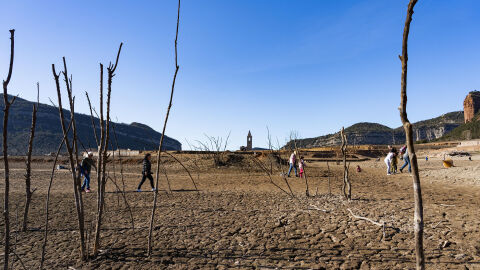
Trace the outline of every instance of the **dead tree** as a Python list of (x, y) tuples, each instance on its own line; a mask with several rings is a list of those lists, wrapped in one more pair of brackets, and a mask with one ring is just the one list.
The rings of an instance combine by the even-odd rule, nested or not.
[(4, 113), (3, 124), (3, 150), (4, 168), (5, 172), (4, 177), (5, 182), (4, 199), (4, 205), (3, 214), (5, 222), (4, 243), (4, 269), (8, 270), (10, 249), (10, 231), (9, 208), (9, 174), (8, 151), (7, 139), (8, 131), (8, 122), (9, 112), (10, 106), (16, 101), (14, 96), (10, 102), (8, 99), (8, 85), (10, 81), (12, 73), (13, 68), (14, 52), (14, 28), (10, 32), (11, 45), (9, 69), (7, 77), (3, 82)]
[(341, 150), (343, 158), (343, 170), (344, 168), (343, 177), (343, 182), (342, 191), (344, 195), (347, 200), (351, 200), (351, 184), (349, 180), (349, 169), (347, 165), (346, 158), (347, 160), (347, 150), (346, 152), (347, 146), (347, 137), (345, 133), (344, 129), (342, 126), (341, 135), (340, 133), (342, 140)]
[(423, 206), (420, 179), (416, 153), (415, 153), (413, 136), (412, 125), (408, 119), (406, 110), (407, 102), (407, 73), (408, 51), (408, 37), (410, 28), (410, 24), (412, 20), (413, 10), (417, 0), (410, 0), (408, 7), (403, 36), (402, 49), (402, 55), (399, 57), (402, 63), (401, 88), (401, 103), (399, 108), (401, 121), (402, 121), (405, 132), (407, 147), (412, 165), (412, 174), (415, 205), (414, 218), (414, 223), (416, 259), (416, 269), (425, 269), (425, 260), (423, 246), (423, 232), (424, 228), (423, 211)]
[(68, 127), (65, 135), (64, 135), (60, 144), (57, 150), (51, 172), (47, 193), (45, 205), (45, 223), (44, 240), (42, 245), (42, 249), (40, 265), (40, 270), (42, 270), (45, 258), (45, 254), (47, 242), (48, 232), (49, 209), (50, 193), (54, 178), (55, 174), (55, 170), (56, 164), (57, 163), (60, 152), (64, 144), (66, 138), (70, 130), (72, 123), (71, 121)]
[(191, 148), (192, 148), (196, 151), (200, 151), (207, 159), (213, 160), (213, 167), (217, 167), (225, 165), (224, 159), (226, 148), (227, 148), (230, 135), (230, 131), (225, 139), (219, 136), (218, 137), (212, 136), (205, 134), (203, 135), (206, 137), (206, 141), (196, 140), (197, 145), (193, 145), (189, 144)]
[[(110, 63), (107, 69), (107, 91), (106, 114), (106, 118), (104, 118), (103, 111), (103, 65), (100, 63), (100, 141), (98, 147), (97, 176), (97, 212), (96, 223), (95, 238), (93, 254), (96, 256), (100, 247), (100, 234), (102, 222), (102, 217), (104, 209), (105, 197), (105, 185), (107, 180), (106, 173), (106, 165), (108, 161), (108, 148), (110, 136), (110, 104), (111, 98), (112, 82), (117, 66), (123, 43), (121, 43), (119, 47), (115, 64)], [(94, 125), (92, 129), (96, 129)]]
[(71, 169), (71, 174), (73, 186), (75, 205), (77, 216), (80, 240), (80, 249), (81, 259), (85, 261), (89, 257), (86, 251), (85, 238), (85, 233), (83, 201), (80, 189), (80, 174), (77, 165), (79, 164), (77, 138), (77, 133), (75, 121), (74, 98), (72, 94), (72, 79), (68, 77), (67, 67), (65, 57), (63, 57), (64, 70), (63, 72), (70, 108), (70, 120), (72, 127), (72, 141), (70, 142), (66, 125), (62, 102), (60, 83), (60, 73), (57, 75), (54, 64), (52, 64), (52, 71), (56, 86), (57, 93), (60, 122), (65, 140), (65, 146), (67, 150)]
[(25, 184), (26, 192), (26, 199), (24, 209), (24, 215), (23, 220), (22, 231), (26, 232), (27, 230), (28, 216), (29, 208), (31, 200), (33, 194), (36, 189), (31, 190), (31, 161), (33, 146), (33, 142), (35, 134), (36, 121), (36, 117), (38, 109), (39, 103), (39, 84), (37, 81), (37, 103), (33, 105), (32, 114), (32, 121), (30, 131), (30, 137), (28, 145), (27, 157), (26, 162)]
[(155, 215), (158, 192), (159, 175), (161, 155), (166, 128), (170, 111), (172, 104), (173, 96), (175, 87), (175, 83), (179, 68), (177, 57), (177, 51), (178, 31), (179, 27), (180, 7), (180, 0), (178, 2), (177, 18), (176, 35), (174, 44), (175, 46), (175, 70), (172, 83), (169, 103), (160, 140), (157, 154), (156, 175), (156, 182), (151, 216), (149, 229), (148, 240), (148, 246), (147, 253), (150, 257), (152, 250), (152, 239), (154, 220)]
[[(290, 134), (290, 142), (293, 142), (293, 146), (295, 151), (297, 154), (297, 158), (299, 161), (301, 156), (297, 145), (297, 141), (299, 136), (298, 133), (298, 131), (291, 131)], [(307, 197), (309, 197), (310, 194), (309, 189), (307, 177), (306, 173), (304, 173), (305, 185), (306, 189), (305, 192)]]

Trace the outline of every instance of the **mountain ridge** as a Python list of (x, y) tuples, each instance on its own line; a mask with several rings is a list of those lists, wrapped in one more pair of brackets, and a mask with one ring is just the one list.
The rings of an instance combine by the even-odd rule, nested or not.
[[(349, 144), (369, 144), (374, 145), (401, 144), (405, 143), (405, 136), (403, 127), (393, 128), (377, 123), (365, 122), (360, 122), (347, 127), (345, 130)], [(430, 119), (419, 121), (413, 124), (414, 141), (431, 141), (439, 139), (449, 132), (461, 125), (464, 121), (463, 111), (455, 111)], [(340, 132), (311, 138), (299, 139), (296, 140), (297, 147), (304, 148), (309, 148), (329, 146), (336, 146), (341, 144)], [(283, 148), (293, 148), (294, 143), (291, 139)]]
[[(40, 103), (37, 114), (37, 121), (33, 149), (33, 155), (39, 155), (48, 154), (56, 151), (63, 137), (59, 119), (58, 108), (47, 104)], [(116, 149), (114, 131), (116, 132), (119, 149), (146, 150), (150, 150), (157, 149), (161, 134), (147, 125), (136, 122), (129, 124), (112, 122), (111, 132), (110, 149)], [(17, 97), (14, 103), (10, 108), (8, 131), (8, 143), (10, 155), (25, 155), (27, 150), (30, 133), (33, 102)], [(80, 147), (80, 150), (93, 149), (97, 148), (94, 136), (90, 115), (79, 113), (75, 113), (76, 124)], [(181, 150), (181, 143), (174, 139), (165, 135), (164, 144), (164, 150)], [(3, 118), (4, 103), (0, 101), (0, 118)], [(99, 132), (99, 119), (94, 116), (97, 133)], [(64, 109), (65, 118), (70, 119), (70, 110)], [(0, 122), (0, 132), (3, 132), (3, 121)], [(2, 100), (4, 94), (0, 94)]]

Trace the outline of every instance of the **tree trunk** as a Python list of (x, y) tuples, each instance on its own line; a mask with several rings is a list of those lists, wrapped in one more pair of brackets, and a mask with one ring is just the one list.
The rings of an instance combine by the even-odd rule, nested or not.
[[(65, 79), (67, 86), (67, 90), (70, 106), (70, 113), (73, 137), (72, 145), (70, 143), (68, 137), (68, 132), (66, 127), (61, 97), (61, 92), (59, 80), (60, 74), (56, 73), (54, 64), (52, 64), (52, 70), (56, 86), (58, 102), (59, 116), (63, 134), (65, 138), (65, 144), (68, 154), (71, 170), (75, 203), (75, 207), (77, 212), (78, 224), (80, 240), (80, 245), (81, 259), (85, 261), (88, 256), (86, 249), (85, 243), (84, 216), (82, 195), (80, 192), (80, 187), (79, 183), (80, 179), (80, 175), (77, 170), (78, 158), (78, 149), (76, 145), (76, 128), (74, 114), (74, 103), (68, 78), (65, 58), (63, 58), (65, 70), (64, 71)], [(74, 149), (75, 151), (75, 158), (74, 155)]]
[(39, 104), (38, 100), (39, 84), (37, 82), (37, 104), (33, 104), (32, 119), (30, 133), (30, 137), (28, 145), (27, 157), (26, 164), (25, 184), (26, 192), (26, 200), (24, 210), (24, 215), (23, 220), (22, 231), (27, 232), (28, 216), (29, 208), (31, 200), (32, 195), (34, 191), (31, 190), (31, 159), (33, 147), (33, 142), (35, 134), (36, 116)]
[(349, 179), (349, 169), (346, 162), (347, 152), (346, 153), (347, 143), (347, 139), (343, 126), (341, 132), (342, 143), (341, 148), (343, 159), (343, 166), (344, 170), (343, 177), (343, 184), (342, 189), (344, 196), (347, 200), (351, 200), (351, 185)]
[(402, 62), (401, 89), (401, 104), (399, 108), (400, 112), (400, 117), (402, 121), (405, 132), (407, 147), (412, 167), (412, 172), (414, 196), (415, 203), (414, 222), (415, 243), (416, 259), (416, 269), (425, 269), (425, 260), (423, 246), (423, 231), (424, 227), (423, 212), (423, 206), (421, 188), (417, 158), (414, 147), (412, 125), (408, 120), (406, 108), (407, 104), (407, 73), (408, 51), (408, 36), (413, 13), (414, 13), (413, 9), (417, 1), (418, 0), (410, 0), (408, 7), (403, 36), (402, 51), (402, 55), (399, 57)]
[(10, 231), (9, 208), (9, 174), (8, 151), (7, 137), (8, 133), (8, 122), (9, 112), (10, 106), (14, 103), (15, 99), (14, 97), (11, 101), (8, 101), (8, 85), (10, 81), (13, 67), (14, 51), (14, 29), (10, 30), (11, 38), (11, 48), (9, 69), (7, 79), (3, 81), (3, 93), (5, 108), (4, 108), (3, 131), (3, 150), (4, 168), (5, 172), (4, 176), (5, 182), (4, 201), (4, 205), (3, 214), (5, 222), (4, 245), (4, 270), (8, 270), (9, 263), (10, 245)]
[(118, 52), (115, 65), (110, 64), (107, 69), (108, 73), (107, 86), (106, 120), (103, 119), (103, 67), (101, 64), (101, 77), (100, 81), (101, 87), (100, 93), (101, 105), (100, 104), (101, 112), (101, 137), (99, 155), (99, 160), (97, 169), (98, 191), (98, 208), (96, 220), (97, 225), (96, 226), (94, 246), (94, 256), (96, 256), (100, 247), (100, 236), (105, 199), (106, 171), (106, 167), (108, 156), (108, 147), (110, 135), (110, 105), (112, 85), (112, 80), (115, 74), (114, 74), (117, 67), (120, 54), (123, 43), (121, 43)]

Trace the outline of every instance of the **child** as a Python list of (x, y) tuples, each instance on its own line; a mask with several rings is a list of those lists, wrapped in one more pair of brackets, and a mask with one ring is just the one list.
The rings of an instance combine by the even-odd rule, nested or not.
[(397, 160), (398, 152), (396, 151), (393, 152), (392, 161), (392, 166), (391, 170), (392, 168), (392, 173), (395, 174), (397, 173)]
[(300, 169), (299, 176), (300, 178), (304, 178), (305, 174), (304, 173), (305, 161), (304, 163), (304, 158), (303, 155), (300, 159), (299, 164), (299, 171)]
[(385, 164), (386, 162), (387, 168), (387, 175), (391, 175), (390, 171), (391, 169), (391, 164), (393, 157), (394, 153), (393, 152), (389, 152), (384, 160)]

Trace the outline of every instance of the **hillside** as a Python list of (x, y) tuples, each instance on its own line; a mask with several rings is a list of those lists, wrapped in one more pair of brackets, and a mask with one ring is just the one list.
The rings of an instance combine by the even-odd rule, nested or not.
[[(63, 136), (62, 132), (57, 108), (46, 104), (40, 104), (37, 115), (37, 123), (33, 151), (34, 155), (40, 155), (55, 152)], [(27, 149), (30, 132), (32, 108), (34, 103), (18, 97), (10, 109), (8, 142), (10, 155), (24, 155)], [(131, 124), (115, 123), (115, 129), (120, 149), (142, 150), (146, 149), (150, 150), (158, 148), (158, 144), (160, 139), (161, 134), (146, 125), (135, 122)], [(76, 125), (78, 132), (78, 138), (85, 148), (96, 148), (90, 116), (85, 114), (75, 113)], [(169, 150), (181, 150), (181, 143), (176, 140), (165, 136), (164, 149)], [(0, 118), (3, 119), (3, 94), (0, 94)], [(65, 110), (65, 117), (70, 119), (70, 112)], [(99, 133), (99, 119), (95, 118), (97, 129)], [(3, 131), (3, 121), (0, 121), (0, 132)], [(113, 141), (113, 129), (111, 129), (112, 139)]]
[(472, 121), (463, 124), (457, 127), (447, 134), (439, 139), (441, 141), (462, 140), (479, 139), (480, 137), (480, 113), (477, 113), (474, 117)]
[[(360, 145), (369, 144), (374, 145), (401, 144), (405, 142), (405, 137), (403, 127), (399, 127), (394, 129), (377, 123), (362, 122), (353, 125), (345, 129), (349, 144), (355, 144)], [(464, 120), (463, 111), (458, 111), (445, 114), (439, 117), (417, 122), (413, 124), (414, 138), (417, 141), (431, 141), (440, 138), (462, 124)], [(297, 140), (297, 146), (303, 148), (308, 148), (339, 145), (341, 144), (340, 132), (337, 133), (311, 138)], [(294, 143), (290, 141), (284, 147), (291, 148)]]

